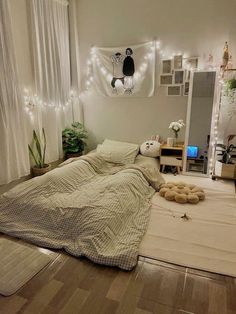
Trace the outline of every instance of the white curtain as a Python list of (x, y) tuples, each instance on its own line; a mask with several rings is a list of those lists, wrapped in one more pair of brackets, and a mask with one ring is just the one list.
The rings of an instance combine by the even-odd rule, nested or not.
[(59, 0), (31, 0), (32, 39), (33, 44), (35, 91), (39, 104), (42, 104), (39, 110), (35, 111), (34, 123), (36, 123), (38, 129), (45, 128), (47, 140), (47, 148), (46, 157), (49, 162), (57, 159), (62, 156), (62, 151), (61, 132), (64, 127), (71, 124), (73, 119), (72, 104), (69, 100), (71, 83), (70, 66), (69, 34), (68, 5), (67, 1)]
[(19, 87), (16, 69), (16, 61), (13, 48), (12, 28), (9, 9), (7, 0), (1, 0), (0, 3), (0, 184), (4, 184), (28, 174), (30, 168), (26, 134), (24, 124), (25, 126), (25, 113), (23, 107), (23, 101)]
[(71, 69), (72, 88), (74, 92), (77, 97), (74, 99), (73, 104), (73, 116), (74, 120), (83, 123), (84, 119), (83, 104), (81, 100), (78, 96), (81, 90), (81, 71), (80, 66), (79, 49), (79, 45), (78, 22), (77, 15), (78, 5), (78, 1), (76, 0), (70, 0), (69, 5), (69, 11), (70, 45), (70, 57), (72, 66)]

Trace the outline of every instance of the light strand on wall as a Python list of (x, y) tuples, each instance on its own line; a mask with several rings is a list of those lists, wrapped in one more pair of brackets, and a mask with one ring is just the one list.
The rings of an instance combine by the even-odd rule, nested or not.
[(209, 166), (209, 170), (210, 174), (212, 174), (214, 166), (214, 160), (213, 156), (215, 155), (215, 148), (218, 141), (218, 129), (219, 117), (219, 113), (217, 112), (214, 117), (213, 124), (214, 122), (213, 128), (213, 132), (212, 136), (213, 138), (211, 143), (212, 147), (212, 157), (210, 159)]
[[(70, 91), (70, 95), (68, 99), (64, 105), (60, 104), (56, 104), (52, 101), (53, 102), (48, 103), (44, 101), (36, 94), (31, 93), (28, 88), (24, 88), (24, 93), (23, 91), (24, 99), (25, 111), (32, 117), (35, 110), (40, 107), (43, 108), (54, 108), (55, 111), (66, 110), (77, 98), (80, 99), (84, 93), (83, 89), (77, 97), (73, 90)], [(91, 47), (90, 51), (90, 55), (86, 63), (87, 67), (86, 74), (85, 88), (88, 92), (94, 80), (93, 67), (94, 61), (97, 64), (103, 76), (105, 76), (108, 81), (111, 81), (112, 77), (113, 77), (111, 73), (103, 66), (98, 56), (96, 47)], [(159, 40), (155, 40), (150, 42), (151, 46), (148, 52), (144, 56), (144, 61), (140, 64), (139, 68), (135, 71), (134, 78), (135, 80), (139, 80), (146, 71), (148, 66), (148, 62), (153, 56), (154, 51), (159, 50), (160, 55), (162, 55), (163, 51), (160, 51), (161, 46), (161, 42)]]
[(43, 101), (44, 100), (40, 99), (38, 95), (30, 93), (29, 89), (28, 88), (24, 88), (23, 92), (25, 111), (30, 115), (28, 116), (32, 117), (34, 112), (36, 108), (54, 108), (55, 111), (65, 110), (71, 105), (72, 105), (76, 98), (76, 95), (74, 91), (72, 90), (70, 91), (69, 96), (67, 100), (64, 105), (60, 104), (56, 104), (53, 102), (48, 103)]
[(215, 160), (216, 146), (218, 142), (219, 130), (219, 120), (220, 114), (219, 109), (220, 111), (219, 102), (221, 98), (222, 90), (225, 86), (225, 83), (222, 77), (222, 75), (220, 72), (218, 75), (218, 86), (219, 94), (216, 100), (215, 113), (213, 121), (213, 134), (211, 134), (212, 138), (211, 142), (212, 148), (212, 155), (209, 161), (209, 170), (210, 174), (213, 174)]

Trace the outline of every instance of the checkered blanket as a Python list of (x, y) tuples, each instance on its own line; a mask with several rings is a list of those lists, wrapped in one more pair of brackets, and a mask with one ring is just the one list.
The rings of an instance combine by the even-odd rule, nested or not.
[(150, 211), (150, 199), (156, 190), (148, 184), (150, 183), (157, 188), (163, 181), (158, 171), (148, 166), (135, 165), (125, 166), (109, 164), (95, 153), (89, 156), (84, 156), (72, 162), (66, 164), (40, 177), (36, 177), (17, 186), (0, 197), (0, 232), (28, 240), (40, 246), (57, 249), (63, 248), (69, 253), (76, 256), (84, 256), (97, 263), (113, 266), (117, 266), (123, 269), (130, 270), (136, 265), (139, 245), (147, 227)]

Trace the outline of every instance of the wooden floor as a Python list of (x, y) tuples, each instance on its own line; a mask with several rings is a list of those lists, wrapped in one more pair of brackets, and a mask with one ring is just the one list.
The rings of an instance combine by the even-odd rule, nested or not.
[(199, 314), (211, 313), (215, 314), (236, 313), (236, 279), (215, 274), (199, 271), (146, 258), (140, 257), (136, 268), (130, 272), (123, 271), (116, 268), (107, 267), (94, 264), (86, 259), (75, 258), (63, 252), (57, 252), (56, 259), (32, 279), (14, 295), (9, 297), (0, 296), (0, 314), (24, 313), (35, 314), (39, 313), (48, 314), (98, 313), (143, 314), (155, 313), (160, 314), (188, 314), (192, 313)]

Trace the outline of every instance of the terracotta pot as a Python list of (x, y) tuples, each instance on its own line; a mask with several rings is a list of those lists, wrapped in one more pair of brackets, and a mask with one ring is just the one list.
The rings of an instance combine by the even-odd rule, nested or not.
[(82, 156), (82, 155), (81, 151), (80, 153), (66, 153), (65, 155), (65, 159), (73, 158)]
[(45, 164), (43, 168), (35, 167), (37, 166), (32, 167), (32, 174), (34, 177), (43, 175), (44, 174), (51, 170), (51, 165), (49, 164)]

